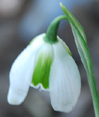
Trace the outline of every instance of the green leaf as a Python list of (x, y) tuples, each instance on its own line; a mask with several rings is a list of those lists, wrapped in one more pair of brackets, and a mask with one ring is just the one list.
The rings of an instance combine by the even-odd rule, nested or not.
[(93, 65), (89, 50), (87, 45), (86, 36), (83, 28), (80, 24), (76, 19), (66, 7), (61, 4), (63, 3), (60, 3), (60, 5), (62, 9), (66, 16), (66, 20), (67, 19), (71, 26), (75, 41), (77, 48), (83, 64), (85, 68), (87, 73), (88, 81), (90, 89), (92, 96), (94, 108), (96, 117), (99, 117), (99, 100), (98, 93), (95, 80), (93, 68)]
[[(71, 26), (74, 37), (78, 50), (79, 53), (83, 64), (85, 68), (86, 69), (88, 74), (91, 73), (89, 74), (93, 74), (93, 66), (89, 50), (87, 44), (85, 33), (82, 27), (78, 21), (76, 19), (67, 8), (60, 3), (62, 9), (66, 16), (66, 18), (69, 22)], [(92, 73), (89, 72), (92, 71)]]
[(85, 33), (83, 28), (80, 24), (76, 19), (66, 7), (61, 4), (63, 3), (60, 3), (60, 5), (62, 9), (66, 16), (66, 17), (70, 24), (72, 24), (75, 28), (76, 29), (77, 29), (83, 38), (85, 42), (87, 42)]

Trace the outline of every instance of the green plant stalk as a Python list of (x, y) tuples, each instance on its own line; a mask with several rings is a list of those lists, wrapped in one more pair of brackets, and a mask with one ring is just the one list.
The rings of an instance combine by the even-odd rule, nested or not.
[(62, 9), (65, 14), (66, 15), (59, 16), (53, 20), (48, 28), (47, 32), (46, 33), (46, 37), (45, 35), (44, 40), (48, 42), (53, 43), (57, 42), (57, 32), (60, 21), (64, 19), (68, 20), (69, 24), (70, 23), (74, 37), (75, 41), (79, 54), (81, 58), (81, 60), (83, 64), (87, 74), (88, 80), (89, 85), (92, 97), (94, 108), (95, 113), (95, 117), (99, 117), (99, 98), (97, 89), (96, 84), (94, 73), (92, 60), (90, 54), (87, 44), (86, 36), (83, 28), (73, 15), (68, 11), (68, 9), (61, 4), (60, 5)]
[(94, 107), (95, 115), (97, 117), (99, 117), (99, 99), (98, 92), (97, 88), (94, 74), (93, 65), (89, 50), (87, 44), (85, 33), (82, 27), (73, 15), (69, 12), (67, 8), (60, 3), (60, 5), (62, 9), (66, 16), (66, 18), (69, 22), (71, 26), (72, 30), (75, 40), (77, 48), (83, 64), (85, 69), (86, 69), (88, 80), (89, 85), (92, 97)]
[(47, 30), (46, 35), (44, 38), (45, 41), (50, 43), (53, 44), (51, 43), (56, 43), (58, 41), (57, 38), (57, 33), (59, 24), (61, 20), (66, 19), (66, 16), (65, 15), (61, 15), (61, 16), (56, 17), (51, 23)]
[[(83, 64), (85, 68), (87, 73), (88, 81), (91, 93), (94, 107), (94, 109), (96, 117), (99, 117), (99, 99), (96, 83), (93, 69), (93, 65), (92, 60), (90, 55), (89, 50), (86, 44), (82, 39), (81, 42), (82, 40), (82, 45), (81, 45), (77, 44), (79, 43), (79, 40), (75, 40), (77, 47), (78, 49), (80, 45), (81, 46), (82, 46), (83, 50), (81, 50), (78, 50), (79, 53)], [(81, 53), (81, 51), (82, 51), (83, 56), (85, 57), (86, 65), (85, 65), (83, 61), (84, 61), (81, 56), (82, 56)], [(74, 35), (75, 37), (75, 34)]]

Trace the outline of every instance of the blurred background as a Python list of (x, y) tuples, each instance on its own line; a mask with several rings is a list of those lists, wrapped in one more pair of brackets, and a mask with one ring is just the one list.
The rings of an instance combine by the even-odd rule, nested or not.
[(84, 28), (86, 33), (88, 44), (93, 61), (94, 66), (94, 70), (96, 78), (98, 90), (99, 90), (99, 35), (99, 1), (97, 0), (79, 0), (81, 1), (75, 0), (48, 0), (0, 0), (0, 117), (94, 117), (94, 114), (92, 101), (87, 80), (87, 77), (84, 69), (79, 57), (77, 50), (75, 46), (74, 39), (69, 25), (68, 22), (64, 21), (61, 22), (60, 25), (58, 32), (58, 35), (66, 42), (70, 49), (76, 62), (78, 65), (81, 75), (82, 83), (82, 87), (81, 94), (75, 108), (74, 107), (73, 111), (67, 114), (65, 113), (55, 112), (52, 108), (50, 102), (49, 92), (40, 91), (32, 88), (30, 88), (28, 95), (25, 101), (19, 106), (12, 106), (7, 103), (7, 94), (9, 86), (9, 71), (12, 64), (15, 59), (18, 55), (28, 44), (35, 36), (40, 34), (46, 32), (47, 28), (52, 20), (56, 17), (63, 14), (63, 13), (59, 5), (60, 1), (61, 2), (71, 11), (81, 24)]

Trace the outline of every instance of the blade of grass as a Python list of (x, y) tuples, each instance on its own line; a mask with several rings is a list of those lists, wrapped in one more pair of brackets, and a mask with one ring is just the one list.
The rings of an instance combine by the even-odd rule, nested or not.
[(81, 58), (81, 60), (83, 64), (87, 74), (88, 80), (89, 85), (93, 101), (94, 109), (96, 117), (99, 117), (99, 98), (97, 89), (96, 84), (94, 73), (92, 60), (90, 54), (87, 44), (86, 36), (83, 28), (73, 15), (69, 11), (66, 7), (61, 4), (63, 3), (60, 3), (60, 5), (62, 9), (66, 16), (66, 18), (70, 24), (71, 26), (75, 41), (79, 54)]

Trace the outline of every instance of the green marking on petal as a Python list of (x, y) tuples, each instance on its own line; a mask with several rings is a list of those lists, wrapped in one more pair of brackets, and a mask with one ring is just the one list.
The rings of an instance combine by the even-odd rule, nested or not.
[(54, 53), (52, 45), (48, 44), (45, 44), (45, 46), (44, 44), (42, 48), (41, 46), (41, 49), (39, 53), (38, 54), (36, 63), (33, 75), (32, 82), (34, 86), (37, 86), (38, 84), (42, 84), (42, 86), (46, 89), (50, 88), (49, 87), (49, 78), (51, 66), (53, 61), (54, 56), (53, 52)]
[(64, 47), (68, 53), (68, 54), (72, 56), (72, 54), (70, 50), (69, 49), (69, 48), (63, 40), (58, 37), (57, 37), (60, 42)]
[(38, 36), (35, 37), (30, 41), (29, 46), (37, 37)]

